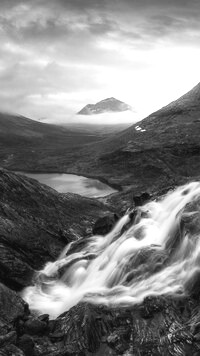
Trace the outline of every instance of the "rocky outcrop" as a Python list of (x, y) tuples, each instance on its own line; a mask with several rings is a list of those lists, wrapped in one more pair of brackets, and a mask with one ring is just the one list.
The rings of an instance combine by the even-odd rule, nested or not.
[(52, 189), (40, 184), (35, 180), (1, 169), (0, 172), (0, 281), (15, 289), (20, 289), (30, 284), (34, 270), (42, 268), (47, 261), (55, 260), (66, 244), (72, 241), (91, 234), (93, 225), (98, 218), (106, 215), (110, 212), (103, 204), (93, 199), (85, 198), (78, 195), (68, 194), (61, 195)]
[(28, 313), (28, 307), (26, 303), (13, 291), (8, 288), (2, 284), (0, 284), (0, 356), (15, 355), (23, 356), (24, 355), (23, 351), (19, 349), (16, 345), (18, 336), (17, 325), (20, 319), (26, 318), (26, 316)]
[(112, 215), (111, 213), (103, 217), (98, 219), (95, 223), (93, 229), (93, 235), (105, 235), (109, 233), (112, 229), (116, 223), (119, 219), (119, 217), (118, 215), (113, 213)]
[[(39, 317), (34, 317), (29, 314), (23, 314), (19, 316), (18, 323), (12, 324), (12, 331), (5, 336), (4, 343), (0, 345), (0, 355), (10, 356), (9, 349), (16, 349), (14, 355), (37, 356), (64, 356), (69, 355), (86, 356), (93, 355), (93, 356), (109, 354), (109, 355), (162, 356), (190, 356), (188, 355), (199, 356), (200, 342), (199, 331), (200, 319), (199, 304), (197, 300), (190, 298), (173, 298), (160, 296), (160, 297), (147, 297), (142, 304), (137, 306), (126, 308), (110, 308), (83, 303), (79, 304), (68, 311), (61, 315), (55, 320), (49, 321), (47, 317), (42, 321), (43, 316)], [(42, 329), (34, 326), (42, 322), (44, 326)]]

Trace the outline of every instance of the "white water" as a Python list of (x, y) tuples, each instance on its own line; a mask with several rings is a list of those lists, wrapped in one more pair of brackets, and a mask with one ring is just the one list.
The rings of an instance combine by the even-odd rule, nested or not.
[(200, 232), (195, 219), (200, 211), (200, 183), (195, 182), (179, 188), (169, 194), (158, 202), (150, 202), (139, 209), (135, 220), (128, 229), (124, 228), (130, 220), (129, 214), (125, 215), (117, 224), (111, 233), (106, 236), (94, 236), (87, 240), (84, 247), (70, 254), (70, 250), (74, 247), (76, 243), (72, 243), (66, 247), (56, 262), (47, 264), (42, 271), (38, 272), (34, 286), (26, 288), (23, 295), (25, 300), (29, 303), (30, 307), (43, 313), (49, 313), (53, 318), (67, 310), (82, 300), (94, 303), (101, 303), (111, 306), (121, 305), (126, 306), (142, 302), (145, 297), (151, 295), (175, 294), (182, 295), (191, 290), (193, 282), (200, 271)]

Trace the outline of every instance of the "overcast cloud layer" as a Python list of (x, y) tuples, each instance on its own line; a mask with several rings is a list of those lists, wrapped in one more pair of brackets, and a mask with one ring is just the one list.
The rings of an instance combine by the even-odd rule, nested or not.
[(59, 121), (64, 119), (74, 112), (79, 111), (86, 103), (94, 103), (107, 97), (114, 96), (133, 106), (141, 116), (147, 114), (174, 99), (189, 89), (200, 81), (200, 72), (199, 68), (200, 56), (200, 0), (180, 0), (28, 0), (24, 1), (12, 0), (0, 0), (0, 110), (4, 110), (35, 118), (46, 118)]

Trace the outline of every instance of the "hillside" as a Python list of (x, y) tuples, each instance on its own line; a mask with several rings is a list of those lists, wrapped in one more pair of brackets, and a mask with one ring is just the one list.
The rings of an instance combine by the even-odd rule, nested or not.
[(38, 146), (47, 148), (60, 147), (72, 145), (77, 145), (93, 141), (100, 137), (93, 135), (86, 133), (81, 132), (81, 135), (72, 129), (67, 129), (60, 126), (38, 122), (25, 117), (3, 113), (0, 113), (0, 148), (4, 148), (15, 147), (22, 148), (25, 146), (34, 147), (38, 148)]
[[(85, 132), (78, 132), (70, 128), (65, 128), (60, 126), (38, 122), (25, 117), (3, 113), (0, 113), (0, 166), (9, 167), (14, 165), (15, 168), (22, 167), (22, 169), (34, 169), (35, 163), (43, 159), (43, 156), (51, 158), (52, 155), (57, 157), (57, 152), (59, 157), (60, 156), (59, 152), (63, 150), (73, 151), (74, 147), (78, 147), (83, 145), (89, 143), (102, 139), (102, 135), (97, 133)], [(61, 169), (53, 167), (56, 171)]]
[(70, 194), (60, 194), (45, 185), (39, 184), (36, 180), (32, 179), (0, 169), (0, 268), (0, 283), (4, 283), (8, 286), (15, 289), (21, 288), (30, 283), (34, 270), (43, 267), (46, 262), (54, 260), (60, 253), (67, 243), (87, 235), (98, 218), (103, 216), (108, 213), (108, 209), (102, 204), (93, 199), (85, 198), (78, 195)]
[[(104, 178), (110, 182), (120, 185), (126, 190), (147, 191), (153, 191), (157, 189), (163, 189), (167, 186), (175, 185), (191, 179), (197, 179), (200, 175), (200, 143), (199, 139), (200, 133), (200, 84), (199, 84), (185, 95), (163, 108), (153, 113), (138, 123), (121, 132), (111, 135), (105, 139), (94, 143), (88, 143), (75, 149), (72, 145), (63, 144), (58, 146), (52, 145), (50, 150), (49, 146), (41, 145), (34, 145), (34, 152), (26, 147), (24, 147), (16, 152), (14, 145), (10, 151), (10, 156), (8, 156), (8, 150), (6, 144), (1, 141), (0, 148), (0, 158), (3, 166), (9, 169), (29, 170), (38, 171), (59, 171), (71, 173), (77, 173), (94, 177), (100, 177)], [(19, 145), (20, 140), (18, 140), (16, 145)]]
[(161, 186), (165, 187), (166, 184), (172, 184), (189, 179), (197, 179), (200, 175), (200, 83), (195, 88), (177, 100), (171, 103), (165, 107), (153, 113), (138, 123), (119, 133), (114, 136), (94, 145), (90, 145), (90, 149), (93, 154), (93, 158), (88, 163), (85, 153), (85, 158), (82, 165), (83, 170), (87, 172), (89, 164), (91, 170), (113, 182), (120, 184), (124, 187), (139, 187), (142, 189), (153, 189), (154, 186)]

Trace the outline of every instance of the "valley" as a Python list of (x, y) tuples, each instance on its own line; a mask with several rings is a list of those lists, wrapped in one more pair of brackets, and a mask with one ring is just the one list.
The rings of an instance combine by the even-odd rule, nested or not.
[[(54, 134), (54, 126), (43, 124), (43, 138), (38, 137), (27, 139), (17, 137), (17, 143), (12, 136), (12, 141), (2, 136), (0, 147), (0, 156), (3, 167), (13, 170), (44, 172), (72, 173), (104, 179), (112, 185), (117, 185), (126, 190), (132, 189), (142, 191), (146, 190), (153, 191), (167, 186), (174, 185), (193, 179), (197, 179), (200, 174), (200, 150), (199, 139), (200, 125), (199, 121), (200, 109), (200, 83), (195, 88), (181, 98), (152, 114), (138, 123), (122, 131), (111, 134), (105, 138), (95, 135), (91, 137), (86, 134), (72, 134), (67, 130), (57, 127)], [(138, 124), (142, 130), (137, 130)], [(42, 125), (37, 123), (33, 125)]]

